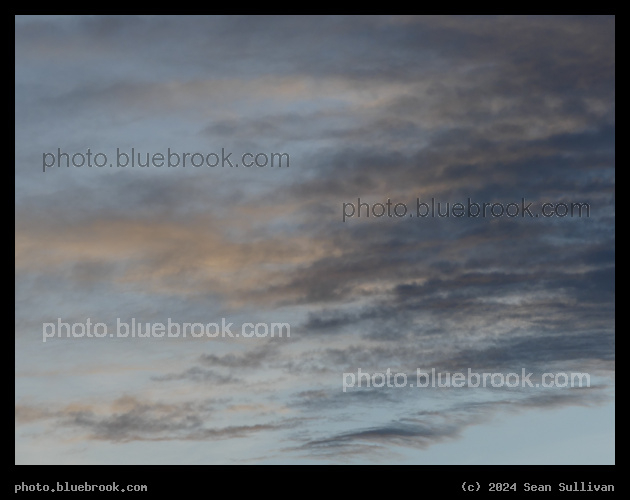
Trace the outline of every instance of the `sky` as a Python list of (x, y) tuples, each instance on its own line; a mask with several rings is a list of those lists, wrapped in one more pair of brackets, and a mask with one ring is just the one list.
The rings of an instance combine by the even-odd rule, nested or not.
[[(606, 16), (16, 16), (15, 25), (15, 463), (26, 464), (614, 464), (615, 270), (615, 17)], [(531, 374), (532, 387), (417, 387), (417, 372)], [(118, 337), (121, 323), (232, 325), (233, 335), (170, 337)], [(199, 153), (206, 165), (121, 167), (115, 161), (133, 150), (136, 156)], [(588, 373), (590, 386), (541, 387), (543, 373)], [(402, 387), (350, 384), (360, 370), (371, 375), (388, 371), (409, 381)], [(59, 323), (84, 324), (103, 323), (106, 336), (64, 335)], [(289, 324), (289, 336), (245, 335), (242, 326)], [(482, 216), (456, 215), (455, 203), (504, 206)], [(78, 164), (88, 151), (108, 158), (104, 166), (66, 166), (62, 152)], [(434, 200), (450, 217), (419, 216)], [(562, 207), (588, 203), (588, 213), (562, 215)], [(274, 154), (286, 154), (287, 164), (263, 164)], [(542, 216), (543, 202), (558, 209), (554, 216)], [(388, 200), (400, 210), (379, 217)], [(261, 165), (245, 166), (256, 157)]]

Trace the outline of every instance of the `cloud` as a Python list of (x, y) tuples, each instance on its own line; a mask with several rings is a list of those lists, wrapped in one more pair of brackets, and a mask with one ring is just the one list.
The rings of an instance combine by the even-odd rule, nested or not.
[[(16, 169), (15, 226), (16, 306), (16, 421), (21, 428), (63, 440), (69, 435), (99, 451), (98, 442), (116, 443), (227, 440), (250, 437), (256, 444), (246, 451), (235, 445), (229, 460), (305, 458), (392, 461), (397, 445), (420, 449), (461, 438), (463, 430), (502, 413), (608, 402), (602, 395), (615, 381), (615, 17), (608, 16), (16, 16)], [(370, 390), (343, 393), (339, 379), (344, 372), (393, 368), (409, 375), (426, 366), (445, 371), (481, 368), (504, 373), (515, 369), (589, 371), (605, 389), (518, 392), (430, 393), (420, 402), (415, 392)], [(70, 339), (41, 343), (43, 321), (84, 321), (88, 316), (113, 326), (118, 319), (154, 322), (278, 321), (292, 324), (290, 343), (258, 339), (174, 339), (136, 344), (124, 339)], [(129, 151), (174, 152), (287, 152), (292, 160), (288, 169), (55, 169), (40, 171), (44, 151)], [(417, 218), (417, 199), (442, 203), (533, 203), (589, 203), (589, 217)], [(343, 218), (342, 204), (359, 202), (404, 202), (412, 216)], [(33, 438), (21, 433), (15, 447), (31, 446)], [(140, 456), (155, 456), (140, 446)]]
[(303, 445), (303, 449), (321, 456), (362, 454), (369, 457), (367, 444), (377, 450), (393, 446), (425, 449), (444, 441), (458, 439), (467, 427), (491, 420), (501, 411), (516, 412), (526, 409), (547, 409), (577, 404), (582, 405), (597, 404), (609, 397), (600, 392), (601, 388), (577, 389), (568, 392), (529, 396), (521, 400), (499, 400), (490, 402), (457, 404), (443, 411), (420, 411), (403, 418), (380, 426), (366, 428), (311, 440)]

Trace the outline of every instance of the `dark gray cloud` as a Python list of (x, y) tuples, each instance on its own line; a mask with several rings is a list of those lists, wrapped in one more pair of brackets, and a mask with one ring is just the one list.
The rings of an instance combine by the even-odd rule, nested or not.
[(260, 348), (254, 349), (241, 354), (228, 354), (224, 355), (206, 354), (202, 354), (199, 358), (199, 362), (208, 366), (215, 366), (233, 368), (237, 369), (260, 368), (266, 362), (278, 357), (278, 348), (271, 346), (265, 346)]
[(179, 373), (170, 373), (153, 377), (153, 380), (166, 382), (171, 381), (176, 381), (187, 380), (195, 382), (199, 382), (215, 384), (227, 384), (240, 382), (238, 379), (228, 375), (223, 375), (214, 371), (195, 366)]
[(321, 455), (353, 455), (357, 453), (367, 454), (366, 445), (372, 446), (376, 450), (394, 445), (422, 449), (447, 440), (457, 439), (468, 426), (486, 422), (500, 411), (517, 412), (525, 408), (551, 409), (568, 405), (587, 405), (597, 404), (609, 397), (601, 393), (601, 388), (591, 388), (587, 389), (577, 389), (572, 391), (529, 396), (521, 400), (498, 400), (490, 402), (456, 404), (444, 411), (419, 411), (398, 420), (376, 427), (366, 428), (311, 440), (302, 446), (310, 453)]

